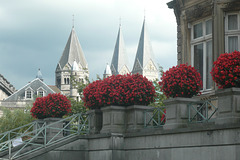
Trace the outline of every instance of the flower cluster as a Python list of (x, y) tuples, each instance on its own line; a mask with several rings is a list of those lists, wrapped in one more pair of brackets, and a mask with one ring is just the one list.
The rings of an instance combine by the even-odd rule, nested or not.
[(213, 79), (216, 83), (219, 88), (225, 88), (236, 87), (240, 87), (240, 52), (238, 51), (233, 51), (235, 52), (221, 54), (218, 58), (214, 63), (211, 74)]
[(56, 94), (58, 93), (54, 94), (48, 94), (47, 96), (43, 97), (38, 97), (34, 103), (33, 102), (33, 106), (30, 111), (33, 117), (36, 118), (41, 119), (51, 117), (56, 117), (60, 118), (65, 115), (71, 111), (71, 103), (67, 98), (66, 96), (59, 94), (61, 93)]
[(144, 105), (148, 105), (149, 103), (154, 101), (155, 91), (155, 89), (152, 82), (148, 81), (148, 79), (138, 74), (134, 74), (132, 75), (128, 74), (126, 75), (119, 75), (115, 76), (115, 75), (109, 77), (102, 80), (98, 80), (91, 83), (83, 90), (83, 100), (85, 104), (86, 107), (95, 108), (99, 108), (104, 106), (113, 105), (120, 105), (127, 106), (137, 104)]
[(168, 71), (164, 72), (160, 82), (159, 83), (160, 86), (162, 87), (161, 90), (167, 97), (187, 97), (189, 98), (193, 96), (198, 94), (202, 86), (201, 76), (200, 75), (194, 67), (186, 65), (187, 64), (180, 64), (169, 69)]

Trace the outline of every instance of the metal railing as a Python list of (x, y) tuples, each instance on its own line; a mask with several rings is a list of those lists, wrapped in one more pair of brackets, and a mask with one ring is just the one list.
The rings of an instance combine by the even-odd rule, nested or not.
[(165, 107), (157, 107), (159, 108), (155, 108), (144, 111), (144, 127), (146, 128), (150, 128), (159, 127), (164, 125), (166, 120), (166, 116)]
[(218, 108), (213, 105), (212, 102), (213, 101), (217, 100), (215, 99), (210, 99), (212, 100), (208, 100), (193, 102), (188, 104), (189, 120), (190, 123), (196, 123), (209, 122), (211, 119), (216, 113), (218, 109)]
[[(89, 117), (85, 114), (79, 113), (81, 114), (76, 114), (61, 120), (48, 124), (44, 121), (35, 121), (31, 123), (9, 131), (4, 133), (0, 134), (0, 153), (8, 150), (8, 159), (12, 160), (32, 152), (48, 146), (65, 139), (75, 135), (86, 134), (89, 132)], [(21, 139), (20, 145), (16, 146), (13, 145), (16, 139)], [(26, 151), (24, 149), (29, 146), (31, 146), (31, 149)], [(20, 130), (24, 128), (25, 129), (22, 133), (18, 133), (19, 129)]]

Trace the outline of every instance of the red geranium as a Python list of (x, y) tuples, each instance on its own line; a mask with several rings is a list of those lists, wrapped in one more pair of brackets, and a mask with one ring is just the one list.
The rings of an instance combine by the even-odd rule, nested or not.
[(91, 83), (83, 90), (83, 94), (84, 96), (83, 100), (85, 104), (86, 107), (95, 108), (97, 108), (110, 105), (120, 105), (127, 106), (135, 104), (146, 105), (150, 104), (149, 103), (154, 101), (155, 91), (153, 84), (144, 77), (142, 75), (136, 74), (132, 75), (129, 74), (125, 75), (119, 75), (115, 76), (115, 75), (109, 77), (102, 80), (98, 80)]
[(51, 117), (56, 117), (60, 118), (62, 117), (71, 111), (71, 103), (67, 98), (66, 96), (59, 94), (61, 93), (56, 94), (58, 93), (54, 94), (48, 94), (47, 96), (43, 97), (38, 97), (35, 102), (34, 102), (30, 112), (31, 112), (33, 117), (36, 118), (41, 119)]
[(200, 75), (195, 68), (191, 66), (187, 66), (186, 64), (180, 64), (169, 69), (168, 71), (164, 72), (162, 77), (161, 78), (162, 81), (159, 82), (159, 85), (162, 86), (161, 90), (162, 90), (164, 94), (168, 97), (187, 97), (189, 98), (193, 96), (198, 94), (202, 86), (201, 76)]
[(238, 51), (233, 51), (235, 52), (221, 54), (218, 58), (214, 63), (211, 74), (213, 79), (216, 83), (219, 89), (220, 88), (225, 88), (236, 87), (240, 87), (240, 52)]

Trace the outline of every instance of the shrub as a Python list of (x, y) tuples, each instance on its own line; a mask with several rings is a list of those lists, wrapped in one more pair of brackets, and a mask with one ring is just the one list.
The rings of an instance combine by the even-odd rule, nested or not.
[(159, 85), (162, 87), (161, 89), (166, 96), (169, 97), (185, 97), (189, 98), (195, 95), (199, 94), (199, 92), (202, 86), (201, 76), (200, 75), (195, 68), (191, 66), (187, 66), (186, 64), (180, 64), (169, 69), (168, 71), (164, 72), (160, 82), (159, 81)]
[(147, 78), (142, 76), (143, 75), (136, 74), (132, 75), (128, 74), (126, 75), (118, 75), (116, 76), (114, 75), (102, 80), (98, 80), (91, 83), (83, 90), (83, 96), (84, 96), (83, 100), (85, 104), (86, 107), (93, 108), (99, 108), (105, 106), (112, 105), (116, 105), (127, 106), (136, 104), (143, 105), (149, 105), (149, 103), (154, 101), (155, 91), (154, 87), (152, 82), (148, 81)]
[[(14, 129), (32, 122), (33, 120), (33, 119), (29, 112), (30, 108), (17, 109), (11, 110), (8, 108), (2, 107), (0, 108), (3, 112), (2, 118), (1, 116), (0, 119), (0, 133), (3, 133), (9, 131), (9, 130)], [(23, 128), (16, 131), (15, 132), (17, 133), (15, 134), (24, 132), (26, 128)], [(1, 135), (0, 137), (1, 139)]]
[(30, 112), (31, 112), (33, 117), (36, 118), (41, 119), (50, 117), (54, 117), (61, 118), (65, 115), (71, 111), (71, 103), (67, 98), (66, 96), (59, 94), (61, 93), (56, 94), (48, 94), (47, 96), (43, 97), (38, 97), (34, 103), (33, 102), (33, 106)]
[(240, 87), (240, 52), (238, 51), (233, 51), (235, 52), (221, 54), (218, 58), (214, 63), (211, 74), (213, 79), (216, 83), (219, 89), (220, 88), (225, 88), (236, 87)]

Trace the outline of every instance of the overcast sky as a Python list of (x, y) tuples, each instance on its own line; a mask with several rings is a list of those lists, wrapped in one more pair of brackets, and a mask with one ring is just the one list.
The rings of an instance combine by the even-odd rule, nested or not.
[(0, 72), (17, 90), (28, 82), (33, 80), (36, 76), (38, 68), (40, 68), (45, 82), (49, 85), (55, 85), (55, 72), (56, 66), (61, 56), (71, 31), (72, 25), (72, 16), (74, 13), (74, 26), (87, 61), (89, 67), (90, 77), (91, 81), (96, 79), (96, 74), (102, 75), (104, 71), (106, 64), (111, 62), (119, 26), (119, 19), (121, 16), (122, 31), (126, 49), (130, 64), (129, 68), (132, 70), (144, 17), (144, 9), (145, 11), (146, 23), (155, 56), (155, 61), (162, 66), (165, 70), (177, 64), (177, 30), (175, 17), (172, 9), (168, 9), (166, 3), (171, 0), (0, 0), (0, 68)]

